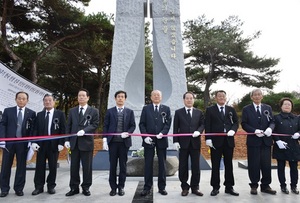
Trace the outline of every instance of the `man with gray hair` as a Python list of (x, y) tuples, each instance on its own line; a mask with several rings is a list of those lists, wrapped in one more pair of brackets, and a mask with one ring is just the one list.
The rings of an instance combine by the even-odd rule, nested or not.
[(143, 141), (142, 145), (144, 148), (145, 166), (144, 179), (145, 183), (144, 185), (144, 189), (141, 194), (141, 196), (145, 196), (149, 194), (153, 184), (153, 160), (155, 153), (155, 148), (157, 154), (159, 166), (158, 177), (158, 187), (160, 195), (167, 195), (167, 191), (165, 190), (166, 184), (166, 170), (165, 166), (166, 160), (166, 150), (168, 146), (168, 140), (166, 136), (163, 136), (168, 134), (171, 124), (171, 116), (170, 109), (168, 106), (161, 104), (162, 96), (161, 91), (157, 90), (153, 90), (151, 93), (151, 98), (152, 104), (148, 104), (147, 106), (144, 106), (141, 115), (139, 125), (140, 132), (143, 134), (153, 134), (153, 136), (142, 137)]
[[(258, 182), (261, 181), (261, 192), (275, 195), (277, 191), (271, 189), (270, 185), (271, 181), (271, 147), (273, 143), (271, 135), (273, 130), (275, 126), (273, 119), (272, 109), (269, 105), (261, 103), (263, 96), (261, 89), (255, 89), (251, 92), (250, 96), (253, 103), (248, 105), (243, 108), (242, 113), (242, 120), (241, 124), (243, 129), (248, 133), (247, 138), (247, 145), (248, 173), (250, 180), (250, 184), (251, 189), (250, 193), (253, 195), (257, 195)], [(262, 174), (262, 178), (260, 178), (260, 173)]]

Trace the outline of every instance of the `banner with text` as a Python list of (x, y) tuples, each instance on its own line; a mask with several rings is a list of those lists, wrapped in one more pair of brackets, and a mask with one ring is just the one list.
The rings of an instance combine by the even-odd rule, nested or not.
[(29, 100), (27, 105), (26, 106), (31, 109), (37, 112), (42, 110), (43, 108), (43, 98), (45, 94), (50, 94), (52, 93), (36, 85), (19, 75), (15, 72), (10, 69), (0, 62), (0, 114), (2, 114), (3, 110), (8, 107), (16, 106), (15, 98), (15, 94), (20, 91), (28, 92), (29, 96)]

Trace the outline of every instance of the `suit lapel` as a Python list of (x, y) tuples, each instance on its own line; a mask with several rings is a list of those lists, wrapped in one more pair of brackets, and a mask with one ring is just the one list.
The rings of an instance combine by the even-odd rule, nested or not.
[[(155, 110), (154, 112), (155, 105), (154, 104), (150, 104), (149, 107), (151, 109), (149, 109), (153, 117), (154, 119), (155, 117)], [(158, 109), (158, 111), (159, 111), (159, 110)]]
[(125, 124), (127, 119), (128, 113), (127, 115), (127, 110), (124, 106), (123, 113), (124, 116), (123, 121), (123, 127), (125, 130)]
[(112, 109), (112, 113), (114, 118), (117, 124), (118, 120), (118, 116), (117, 113), (118, 115), (117, 108), (116, 107)]
[(26, 123), (29, 116), (29, 110), (25, 107), (24, 115), (22, 123), (22, 127), (26, 128)]
[[(58, 116), (58, 112), (55, 108), (53, 114), (53, 115), (51, 123), (51, 133), (52, 135), (52, 131), (54, 127), (54, 121), (53, 123), (54, 119), (57, 119), (55, 118), (59, 119)], [(57, 121), (62, 122), (60, 120)]]
[(45, 125), (46, 123), (45, 122), (46, 110), (43, 110), (40, 116), (41, 122), (43, 127), (42, 128), (43, 131), (45, 129)]
[(91, 111), (91, 107), (89, 106), (87, 106), (87, 108), (85, 112), (81, 121), (80, 122), (80, 123), (85, 122), (88, 115), (90, 115)]
[(16, 126), (17, 126), (18, 122), (18, 117), (17, 119), (18, 111), (18, 107), (14, 107), (13, 109), (12, 107), (13, 112), (12, 116), (13, 115)]

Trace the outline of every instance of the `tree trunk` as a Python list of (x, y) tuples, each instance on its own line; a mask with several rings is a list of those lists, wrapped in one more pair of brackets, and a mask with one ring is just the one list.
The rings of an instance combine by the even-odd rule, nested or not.
[(32, 64), (32, 66), (30, 72), (31, 77), (31, 81), (35, 84), (37, 83), (37, 62), (35, 59)]
[(207, 75), (205, 88), (204, 93), (204, 108), (208, 107), (208, 106), (210, 102), (210, 89), (212, 82), (212, 80), (214, 76), (214, 60), (213, 55), (214, 54), (210, 53), (211, 59), (211, 63), (208, 74)]

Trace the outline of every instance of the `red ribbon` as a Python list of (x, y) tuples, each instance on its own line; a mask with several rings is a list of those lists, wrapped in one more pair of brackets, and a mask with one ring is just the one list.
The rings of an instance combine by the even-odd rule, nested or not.
[[(0, 138), (0, 141), (13, 141), (18, 142), (23, 141), (43, 141), (57, 139), (65, 138), (74, 136), (78, 136), (75, 134), (62, 134), (58, 135), (53, 135), (33, 136), (29, 137), (13, 138)], [(98, 133), (90, 134), (92, 133), (87, 133), (84, 135), (91, 136), (106, 136), (121, 135), (121, 133)], [(188, 136), (192, 136), (192, 133), (185, 133), (181, 134), (171, 134), (163, 135), (163, 137), (169, 137)], [(227, 134), (225, 133), (203, 133), (199, 136), (227, 136)], [(149, 137), (156, 137), (156, 135), (152, 134), (145, 134), (133, 133), (128, 135), (131, 135), (129, 136)], [(255, 133), (239, 132), (238, 132), (234, 134), (237, 135), (255, 135)], [(292, 136), (288, 134), (282, 134), (272, 133), (272, 136)]]

